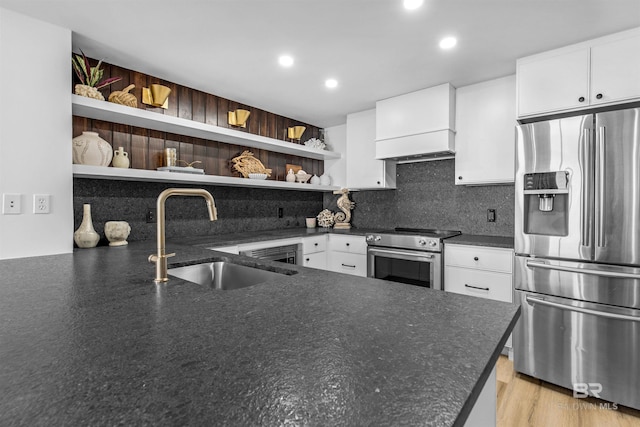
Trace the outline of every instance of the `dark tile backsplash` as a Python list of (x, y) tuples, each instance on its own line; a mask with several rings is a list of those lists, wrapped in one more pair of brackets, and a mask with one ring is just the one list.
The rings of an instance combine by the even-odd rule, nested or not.
[[(78, 227), (82, 220), (82, 206), (86, 203), (91, 204), (92, 218), (95, 230), (102, 236), (101, 245), (108, 243), (104, 237), (104, 223), (113, 220), (123, 220), (128, 222), (132, 229), (128, 240), (132, 241), (156, 239), (156, 223), (146, 223), (146, 213), (149, 208), (155, 208), (158, 195), (165, 189), (171, 187), (204, 188), (213, 194), (218, 212), (218, 221), (209, 222), (205, 201), (199, 197), (170, 197), (166, 202), (166, 235), (168, 239), (184, 236), (212, 235), (243, 231), (254, 231), (298, 227), (304, 227), (306, 216), (314, 216), (322, 210), (323, 197), (321, 192), (294, 191), (270, 189), (256, 189), (240, 187), (196, 186), (185, 185), (74, 178), (74, 230)], [(278, 218), (278, 208), (283, 208), (283, 218)]]
[[(514, 185), (468, 186), (455, 186), (454, 160), (435, 161), (401, 164), (397, 165), (397, 190), (356, 191), (350, 194), (350, 199), (356, 202), (352, 222), (355, 227), (378, 228), (410, 227), (415, 228), (434, 228), (460, 230), (464, 233), (513, 237), (514, 223)], [(337, 195), (325, 194), (325, 207), (336, 211)], [(496, 222), (490, 223), (486, 221), (487, 209), (496, 209)]]
[[(352, 213), (352, 223), (355, 227), (383, 229), (401, 227), (455, 229), (464, 233), (513, 237), (514, 213), (514, 185), (473, 186), (455, 186), (454, 160), (441, 160), (397, 165), (397, 190), (353, 191), (349, 197), (357, 204)], [(339, 196), (328, 193), (232, 187), (178, 185), (181, 187), (204, 188), (211, 192), (215, 199), (219, 220), (209, 223), (205, 202), (201, 197), (170, 197), (166, 203), (166, 231), (168, 239), (183, 236), (212, 235), (243, 231), (257, 231), (305, 226), (305, 217), (316, 216), (324, 207), (337, 212), (336, 202)], [(91, 203), (93, 225), (103, 237), (100, 244), (107, 244), (103, 230), (105, 221), (120, 220), (128, 221), (132, 229), (128, 241), (155, 239), (157, 224), (145, 222), (148, 208), (155, 208), (157, 197), (164, 189), (177, 185), (154, 183), (86, 179), (74, 178), (74, 230), (82, 221), (82, 204)], [(487, 209), (496, 209), (496, 223), (486, 222)], [(280, 206), (283, 210), (283, 218), (277, 218)]]

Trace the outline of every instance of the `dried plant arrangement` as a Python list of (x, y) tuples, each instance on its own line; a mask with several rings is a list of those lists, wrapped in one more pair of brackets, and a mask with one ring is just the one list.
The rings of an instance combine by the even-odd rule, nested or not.
[(265, 174), (270, 177), (272, 171), (271, 169), (267, 169), (262, 162), (258, 159), (254, 157), (253, 153), (252, 153), (247, 150), (242, 152), (242, 154), (232, 159), (233, 167), (236, 171), (243, 175), (244, 178), (248, 178), (250, 174)]

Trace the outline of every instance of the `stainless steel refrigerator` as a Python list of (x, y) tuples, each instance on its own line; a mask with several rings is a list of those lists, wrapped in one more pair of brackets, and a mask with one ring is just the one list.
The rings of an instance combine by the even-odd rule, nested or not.
[(516, 297), (522, 305), (522, 316), (514, 333), (514, 366), (517, 371), (574, 390), (574, 397), (593, 396), (640, 410), (640, 108), (584, 115), (517, 126), (517, 151), (515, 226), (515, 279)]

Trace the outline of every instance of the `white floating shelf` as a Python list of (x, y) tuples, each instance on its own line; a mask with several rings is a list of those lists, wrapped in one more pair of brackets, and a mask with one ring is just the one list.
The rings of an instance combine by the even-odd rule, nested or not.
[(178, 183), (212, 185), (238, 187), (265, 188), (301, 191), (312, 191), (327, 192), (341, 189), (340, 187), (298, 183), (293, 183), (271, 180), (257, 180), (234, 177), (207, 175), (173, 172), (108, 167), (80, 165), (74, 164), (73, 169), (73, 175), (77, 178), (136, 181), (171, 183)]
[(341, 157), (340, 153), (311, 148), (301, 145), (278, 140), (240, 131), (161, 114), (154, 112), (103, 101), (72, 94), (72, 111), (74, 115), (83, 117), (177, 134), (270, 151), (320, 160), (337, 159)]

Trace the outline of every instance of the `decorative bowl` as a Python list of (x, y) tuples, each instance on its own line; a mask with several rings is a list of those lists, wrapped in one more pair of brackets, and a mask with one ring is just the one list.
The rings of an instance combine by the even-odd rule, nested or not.
[(249, 179), (252, 179), (263, 180), (267, 178), (267, 174), (263, 173), (249, 173), (248, 175)]
[(305, 183), (313, 176), (310, 174), (303, 174), (297, 173), (296, 175), (295, 173), (296, 181), (296, 182), (301, 183)]

